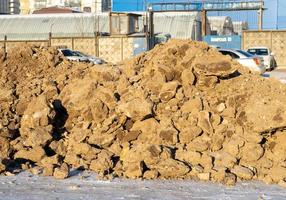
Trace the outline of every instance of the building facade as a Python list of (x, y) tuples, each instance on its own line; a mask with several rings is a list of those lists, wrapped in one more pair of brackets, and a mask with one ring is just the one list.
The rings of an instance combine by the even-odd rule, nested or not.
[(111, 0), (20, 0), (21, 4), (21, 14), (30, 14), (34, 12), (36, 10), (48, 7), (58, 6), (71, 8), (75, 10), (80, 11), (94, 13), (98, 13), (111, 10)]
[(4, 0), (0, 1), (0, 14), (8, 14), (9, 12), (9, 0)]
[(82, 11), (86, 12), (99, 13), (104, 12), (111, 11), (111, 0), (82, 0), (81, 3), (81, 7)]
[(29, 14), (30, 8), (30, 0), (20, 0), (20, 13), (23, 14)]
[(0, 14), (19, 14), (20, 12), (20, 4), (19, 0), (1, 0), (0, 3)]

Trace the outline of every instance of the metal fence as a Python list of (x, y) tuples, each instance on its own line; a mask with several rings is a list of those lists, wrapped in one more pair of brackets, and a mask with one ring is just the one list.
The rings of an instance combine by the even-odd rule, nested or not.
[(244, 49), (248, 49), (248, 48), (257, 46), (262, 47), (267, 47), (271, 49), (271, 50), (274, 54), (275, 59), (279, 68), (286, 68), (286, 31), (244, 31), (242, 37), (242, 48)]

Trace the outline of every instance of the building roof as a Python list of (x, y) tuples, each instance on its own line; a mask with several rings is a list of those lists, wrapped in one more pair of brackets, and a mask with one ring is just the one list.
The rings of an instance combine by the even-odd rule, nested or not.
[(74, 10), (66, 7), (52, 6), (54, 7), (49, 7), (38, 9), (40, 10), (36, 10), (32, 13), (35, 14), (51, 14), (55, 13), (53, 14), (58, 13), (81, 13), (80, 11)]
[(4, 40), (3, 39), (6, 34), (8, 40), (48, 40), (50, 31), (55, 37), (73, 37), (94, 36), (94, 32), (109, 32), (109, 18), (108, 13), (95, 14), (91, 13), (66, 13), (62, 14), (56, 14), (14, 15), (0, 15), (0, 40)]
[[(4, 40), (4, 36), (6, 35), (8, 40), (47, 40), (49, 36), (50, 31), (54, 37), (93, 37), (95, 32), (109, 33), (109, 13), (102, 13), (98, 14), (92, 13), (64, 13), (62, 14), (16, 15), (0, 15), (0, 40)], [(188, 38), (197, 39), (201, 39), (200, 24), (200, 12), (165, 12), (163, 13), (154, 13), (154, 28), (156, 33), (170, 34), (174, 38), (179, 38), (184, 39)], [(139, 29), (143, 31), (143, 18), (139, 16)], [(145, 13), (137, 13), (144, 15)]]

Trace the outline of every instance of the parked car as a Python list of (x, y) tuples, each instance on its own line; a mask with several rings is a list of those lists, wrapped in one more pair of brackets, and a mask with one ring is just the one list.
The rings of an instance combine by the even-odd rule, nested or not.
[(73, 51), (79, 56), (81, 56), (85, 58), (90, 62), (94, 64), (100, 65), (106, 63), (103, 59), (93, 56), (87, 55), (79, 51)]
[(261, 73), (259, 74), (263, 74), (266, 70), (266, 68), (264, 65), (263, 58), (253, 55), (245, 51), (238, 49), (218, 49), (218, 51), (224, 55), (228, 55), (232, 57), (232, 58), (236, 60), (242, 65), (249, 68), (251, 71), (255, 71)]
[(167, 42), (170, 38), (171, 40), (171, 36), (170, 34), (156, 33), (154, 37), (154, 41), (155, 45), (158, 44)]
[(265, 47), (251, 47), (246, 51), (253, 55), (259, 56), (263, 58), (264, 62), (265, 65), (267, 70), (272, 70), (276, 68), (277, 66), (276, 62), (274, 58), (274, 54), (271, 52), (269, 48)]
[(70, 61), (86, 62), (88, 62), (88, 59), (85, 57), (81, 56), (77, 54), (72, 50), (68, 49), (58, 49), (59, 52)]

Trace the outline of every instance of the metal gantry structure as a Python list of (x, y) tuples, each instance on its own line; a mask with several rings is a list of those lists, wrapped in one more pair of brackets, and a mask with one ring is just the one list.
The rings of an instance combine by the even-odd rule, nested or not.
[(153, 12), (187, 12), (200, 11), (202, 15), (202, 36), (206, 36), (207, 16), (207, 12), (212, 11), (257, 11), (258, 15), (258, 29), (262, 31), (263, 23), (263, 12), (265, 9), (264, 4), (264, 0), (251, 1), (247, 0), (235, 1), (219, 1), (221, 2), (213, 1), (207, 1), (201, 0), (203, 1), (183, 2), (173, 2), (155, 3), (151, 3), (147, 5), (147, 10), (149, 14), (149, 24), (150, 30), (149, 28), (150, 35), (154, 35), (153, 30), (154, 30), (153, 23)]
[(256, 10), (263, 9), (264, 5), (264, 1), (251, 1), (244, 0), (240, 1), (218, 1), (220, 2), (214, 1), (203, 1), (181, 2), (174, 2), (152, 3), (148, 4), (148, 9), (152, 9), (154, 11), (200, 11), (204, 10), (209, 11), (230, 11), (251, 10)]

